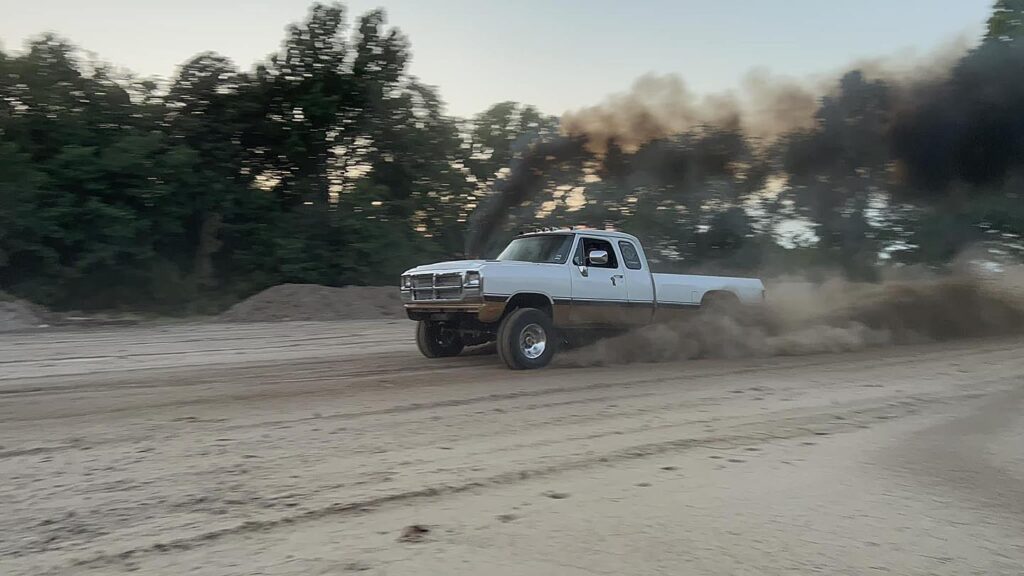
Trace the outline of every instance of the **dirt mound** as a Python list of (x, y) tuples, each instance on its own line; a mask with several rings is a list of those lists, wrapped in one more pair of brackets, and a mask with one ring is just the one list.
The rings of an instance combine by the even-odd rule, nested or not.
[(14, 331), (35, 328), (46, 324), (45, 311), (41, 308), (27, 301), (18, 299), (0, 291), (0, 332)]
[(269, 288), (231, 307), (220, 316), (221, 320), (234, 322), (295, 321), (316, 321), (400, 318), (403, 313), (398, 287), (376, 287), (350, 286), (340, 288), (309, 284), (285, 284)]
[(996, 279), (962, 275), (907, 281), (890, 281), (877, 284), (855, 284), (836, 280), (820, 284), (787, 282), (768, 284), (770, 298), (765, 305), (730, 316), (696, 312), (689, 321), (668, 325), (651, 326), (571, 352), (563, 361), (570, 365), (595, 365), (666, 361), (692, 358), (794, 355), (850, 351), (878, 346), (1024, 333), (1024, 296), (1020, 289), (1020, 274), (1008, 273)]

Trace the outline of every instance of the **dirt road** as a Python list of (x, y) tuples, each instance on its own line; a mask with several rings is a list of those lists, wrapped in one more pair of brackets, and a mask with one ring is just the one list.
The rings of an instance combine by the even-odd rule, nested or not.
[(581, 574), (1022, 574), (1024, 568), (1024, 341), (971, 341), (847, 354), (594, 368), (553, 367), (541, 372), (513, 373), (487, 355), (428, 362), (415, 352), (408, 322), (352, 322), (328, 324), (208, 325), (0, 335), (0, 574), (349, 574)]

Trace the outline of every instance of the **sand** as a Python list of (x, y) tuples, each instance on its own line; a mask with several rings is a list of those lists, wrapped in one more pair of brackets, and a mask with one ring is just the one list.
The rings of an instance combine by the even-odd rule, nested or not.
[(47, 324), (46, 311), (40, 307), (0, 291), (0, 332), (9, 332), (26, 330), (40, 327)]
[(398, 287), (376, 287), (350, 286), (339, 288), (308, 284), (284, 284), (269, 288), (233, 306), (220, 316), (220, 320), (231, 322), (298, 321), (315, 321), (396, 318), (404, 316)]
[(564, 360), (541, 372), (509, 372), (491, 355), (428, 361), (416, 353), (410, 321), (211, 324), (0, 334), (0, 570), (4, 574), (193, 574), (204, 575), (415, 574), (572, 575), (595, 574), (1019, 574), (1024, 561), (1024, 341), (1012, 338), (970, 340), (806, 356), (701, 360), (579, 368)]

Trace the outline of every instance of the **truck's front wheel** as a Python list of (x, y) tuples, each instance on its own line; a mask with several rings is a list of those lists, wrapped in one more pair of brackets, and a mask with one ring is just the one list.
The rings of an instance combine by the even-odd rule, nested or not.
[(440, 322), (419, 321), (417, 329), (417, 344), (421, 353), (428, 358), (452, 357), (461, 353), (464, 347), (464, 342), (457, 331), (445, 328)]
[(553, 324), (549, 316), (542, 311), (534, 308), (521, 308), (515, 310), (502, 320), (497, 335), (497, 349), (499, 356), (508, 367), (516, 370), (541, 368), (549, 364), (555, 354), (558, 341)]

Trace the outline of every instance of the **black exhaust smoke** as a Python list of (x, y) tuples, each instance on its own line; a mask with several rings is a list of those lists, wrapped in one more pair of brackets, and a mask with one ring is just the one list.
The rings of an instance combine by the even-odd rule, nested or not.
[[(847, 73), (829, 89), (819, 89), (790, 80), (774, 80), (761, 74), (749, 77), (744, 94), (697, 97), (676, 77), (643, 77), (627, 93), (610, 97), (605, 103), (562, 115), (560, 138), (534, 145), (510, 167), (511, 171), (471, 218), (466, 250), (468, 256), (480, 256), (513, 209), (532, 202), (550, 184), (557, 168), (597, 161), (597, 174), (628, 186), (630, 182), (675, 182), (683, 175), (690, 183), (683, 190), (694, 190), (703, 178), (720, 174), (736, 175), (735, 165), (757, 166), (758, 177), (747, 184), (763, 183), (768, 166), (790, 181), (796, 176), (814, 184), (812, 192), (833, 194), (869, 167), (874, 185), (898, 199), (938, 206), (954, 192), (967, 196), (1007, 192), (1007, 183), (1024, 175), (1024, 42), (989, 40), (951, 62), (948, 51), (897, 75), (877, 62)], [(745, 144), (714, 153), (716, 168), (697, 170), (690, 162), (710, 155), (694, 149), (722, 139), (702, 137), (711, 134), (734, 134)], [(685, 134), (698, 135), (688, 140), (690, 149), (650, 144)]]

